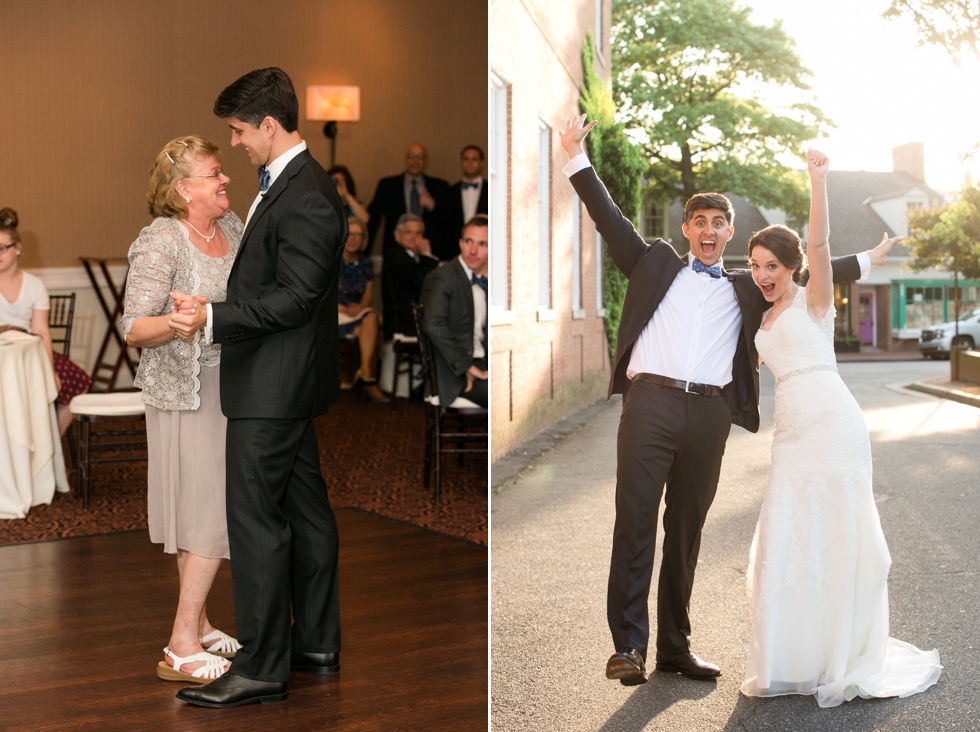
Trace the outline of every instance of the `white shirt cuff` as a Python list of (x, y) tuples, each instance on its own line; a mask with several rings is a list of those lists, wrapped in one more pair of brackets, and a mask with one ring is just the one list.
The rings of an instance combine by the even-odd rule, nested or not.
[(864, 280), (868, 278), (872, 267), (870, 256), (867, 252), (861, 252), (856, 255), (861, 271), (861, 275), (860, 280)]
[(207, 345), (213, 343), (213, 330), (212, 307), (210, 302), (205, 304), (207, 315), (207, 319), (204, 331), (204, 340)]
[(563, 168), (563, 173), (569, 178), (576, 173), (591, 166), (588, 157), (584, 152), (573, 157)]

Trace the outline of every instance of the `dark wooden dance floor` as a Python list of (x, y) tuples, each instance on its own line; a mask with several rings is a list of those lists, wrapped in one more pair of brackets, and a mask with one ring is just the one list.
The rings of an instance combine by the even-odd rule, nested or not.
[[(336, 512), (340, 528), (343, 643), (341, 674), (333, 677), (293, 674), (288, 702), (220, 710), (193, 708), (173, 698), (182, 684), (158, 680), (154, 670), (170, 635), (177, 598), (176, 562), (151, 543), (144, 531), (0, 547), (0, 729), (12, 732), (50, 730), (400, 730), (478, 730), (487, 728), (487, 550), (432, 533), (346, 508)], [(218, 628), (234, 632), (230, 571), (225, 562), (209, 598), (209, 617)]]

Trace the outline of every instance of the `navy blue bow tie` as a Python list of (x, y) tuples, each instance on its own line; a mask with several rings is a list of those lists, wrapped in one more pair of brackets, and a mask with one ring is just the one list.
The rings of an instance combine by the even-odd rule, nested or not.
[(699, 259), (695, 258), (693, 262), (693, 270), (697, 273), (708, 273), (713, 278), (720, 278), (722, 274), (721, 264), (717, 264), (710, 267), (702, 263)]
[(473, 182), (461, 181), (462, 191), (470, 188), (478, 189), (480, 186), (480, 182)]
[(264, 164), (258, 167), (258, 172), (260, 184), (260, 192), (264, 192), (267, 191), (271, 183), (271, 175)]
[(482, 288), (486, 295), (488, 288), (488, 280), (486, 276), (477, 276), (474, 272), (471, 275), (471, 283), (477, 285)]

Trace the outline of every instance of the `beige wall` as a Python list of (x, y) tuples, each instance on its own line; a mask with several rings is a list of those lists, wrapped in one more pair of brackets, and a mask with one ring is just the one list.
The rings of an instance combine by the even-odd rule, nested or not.
[(483, 0), (360, 0), (356, 2), (225, 0), (151, 2), (147, 0), (24, 0), (3, 2), (4, 39), (0, 46), (3, 91), (0, 118), (0, 206), (12, 206), (20, 213), (26, 267), (74, 266), (79, 255), (124, 256), (141, 227), (150, 222), (144, 201), (148, 167), (159, 148), (176, 136), (195, 133), (214, 139), (224, 147), (232, 207), (243, 217), (257, 189), (257, 177), (242, 151), (229, 149), (226, 128), (210, 113), (216, 95), (229, 83), (248, 70), (277, 64), (291, 75), (300, 99), (300, 131), (321, 163), (329, 163), (329, 147), (320, 123), (304, 121), (306, 84), (349, 84), (361, 86), (362, 121), (340, 124), (337, 161), (352, 168), (361, 201), (368, 202), (378, 178), (400, 172), (406, 145), (416, 139), (430, 146), (430, 173), (457, 181), (459, 148), (471, 142), (486, 147), (487, 6)]
[[(587, 31), (595, 32), (596, 0), (568, 0), (558, 13), (547, 0), (491, 0), (491, 70), (510, 87), (509, 126), (509, 311), (491, 313), (492, 431), (492, 460), (501, 457), (545, 428), (604, 395), (609, 376), (607, 344), (602, 319), (597, 308), (596, 230), (581, 206), (581, 313), (572, 310), (573, 244), (573, 189), (561, 169), (568, 160), (557, 135), (569, 118), (579, 113), (579, 88), (583, 80), (582, 49)], [(538, 306), (538, 186), (539, 119), (551, 126), (550, 242), (551, 310), (540, 314)], [(596, 70), (608, 81), (610, 62), (608, 42)], [(607, 40), (611, 3), (603, 1), (605, 34)]]
[(210, 113), (215, 98), (225, 86), (252, 69), (276, 65), (290, 73), (300, 100), (300, 131), (317, 160), (329, 166), (329, 143), (322, 133), (323, 123), (305, 121), (305, 87), (309, 84), (340, 84), (361, 86), (361, 122), (339, 124), (337, 162), (351, 167), (361, 201), (368, 204), (379, 178), (401, 172), (408, 143), (421, 140), (430, 150), (429, 174), (459, 180), (458, 152), (466, 144), (487, 145), (487, 6), (484, 0), (360, 0), (353, 2), (314, 0), (167, 0), (10, 0), (3, 3), (4, 38), (0, 46), (0, 105), (0, 205), (18, 210), (25, 247), (21, 263), (43, 277), (53, 292), (79, 292), (73, 359), (89, 370), (105, 328), (105, 320), (80, 266), (78, 256), (124, 257), (140, 229), (150, 222), (144, 199), (149, 167), (157, 151), (171, 138), (196, 132), (222, 145), (232, 208), (244, 218), (257, 189), (257, 175), (243, 151), (230, 149), (227, 129)]

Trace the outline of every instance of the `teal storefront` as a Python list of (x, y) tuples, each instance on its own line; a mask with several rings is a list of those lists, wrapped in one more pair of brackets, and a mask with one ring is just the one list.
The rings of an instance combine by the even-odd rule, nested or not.
[[(892, 280), (892, 330), (920, 329), (932, 325), (952, 321), (954, 317), (954, 279), (946, 280)], [(959, 280), (959, 312), (960, 316), (980, 306), (980, 288), (976, 280)]]

